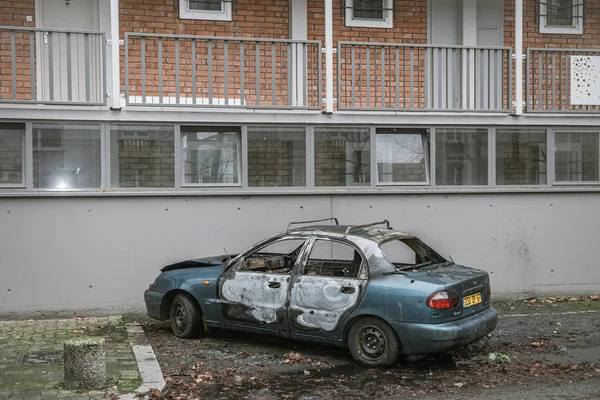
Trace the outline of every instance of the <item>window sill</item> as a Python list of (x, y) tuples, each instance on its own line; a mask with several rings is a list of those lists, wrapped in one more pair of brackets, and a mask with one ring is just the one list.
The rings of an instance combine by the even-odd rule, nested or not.
[(284, 196), (292, 195), (303, 196), (336, 195), (409, 195), (414, 194), (418, 195), (437, 194), (450, 195), (473, 194), (494, 194), (573, 193), (600, 193), (600, 182), (590, 185), (523, 186), (467, 187), (411, 187), (377, 188), (370, 187), (365, 189), (351, 188), (297, 189), (286, 190), (278, 188), (264, 189), (220, 188), (216, 187), (162, 190), (158, 189), (138, 190), (116, 190), (93, 191), (79, 190), (75, 191), (63, 190), (45, 190), (41, 191), (13, 190), (0, 189), (0, 198), (21, 197), (158, 197), (201, 196)]
[(357, 27), (376, 28), (389, 29), (393, 28), (393, 21), (389, 18), (385, 20), (365, 20), (359, 19), (347, 18), (345, 25), (347, 27)]

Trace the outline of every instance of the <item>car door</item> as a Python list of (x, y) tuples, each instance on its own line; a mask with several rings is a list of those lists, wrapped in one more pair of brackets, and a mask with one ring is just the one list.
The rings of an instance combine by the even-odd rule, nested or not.
[(288, 296), (292, 273), (308, 239), (294, 236), (286, 236), (267, 243), (243, 256), (230, 268), (222, 274), (219, 280), (219, 308), (223, 325), (228, 328), (256, 331), (269, 331), (273, 333), (282, 334), (289, 331), (287, 312), (288, 308)]
[(301, 338), (309, 339), (317, 337), (326, 338), (333, 340), (337, 339), (339, 324), (360, 302), (367, 284), (367, 272), (365, 260), (361, 251), (349, 241), (317, 237), (311, 241), (307, 248), (307, 254), (303, 257), (297, 273), (291, 282), (289, 315), (291, 332)]

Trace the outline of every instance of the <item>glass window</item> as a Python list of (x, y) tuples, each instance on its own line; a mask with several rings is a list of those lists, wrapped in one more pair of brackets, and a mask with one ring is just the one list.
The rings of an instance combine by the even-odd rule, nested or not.
[(428, 168), (427, 164), (429, 157), (428, 153), (429, 149), (428, 136), (426, 130), (410, 129), (378, 129), (376, 136), (376, 149), (377, 165), (378, 183), (428, 183)]
[(110, 138), (111, 142), (111, 187), (174, 187), (174, 126), (152, 126), (112, 125)]
[(101, 184), (101, 143), (100, 126), (96, 124), (33, 124), (33, 184), (34, 188), (66, 189), (99, 188)]
[(359, 252), (350, 245), (335, 241), (323, 240), (317, 240), (313, 246), (304, 272), (307, 275), (355, 278), (359, 276), (362, 263), (362, 257)]
[(239, 184), (240, 164), (240, 132), (238, 128), (197, 127), (181, 127), (182, 143), (182, 157), (184, 180), (184, 184)]
[(292, 238), (294, 239), (282, 239), (268, 244), (245, 258), (240, 270), (247, 272), (256, 272), (282, 274), (286, 274), (291, 272), (306, 240)]
[(498, 129), (496, 133), (496, 183), (499, 185), (539, 185), (546, 184), (547, 180), (547, 156), (546, 133), (545, 129)]
[(189, 0), (189, 9), (192, 10), (215, 11), (222, 11), (222, 0)]
[(560, 182), (574, 182), (599, 181), (599, 166), (600, 160), (599, 141), (599, 137), (598, 133), (584, 132), (556, 132), (555, 137), (555, 181)]
[(179, 15), (181, 19), (215, 20), (226, 21), (232, 21), (232, 0), (174, 0), (179, 2)]
[(328, 128), (315, 128), (315, 186), (370, 186), (370, 128)]
[(384, 6), (385, 0), (353, 0), (353, 17), (360, 19), (369, 19), (382, 20), (384, 17)]
[(267, 127), (248, 127), (248, 186), (253, 187), (289, 187), (306, 185), (306, 137), (305, 128)]
[(554, 26), (573, 26), (573, 18), (574, 4), (573, 0), (546, 0), (546, 21), (547, 25)]
[(0, 124), (0, 185), (7, 184), (24, 184), (23, 176), (24, 164), (24, 148), (25, 124)]
[(451, 129), (436, 129), (436, 181), (437, 185), (486, 185), (488, 182), (488, 140), (487, 129), (477, 129), (453, 128)]
[(346, 3), (346, 26), (368, 27), (381, 28), (393, 28), (393, 0), (344, 0)]
[(583, 33), (583, 27), (584, 5), (582, 0), (538, 0), (539, 4), (540, 33), (552, 33), (579, 34)]

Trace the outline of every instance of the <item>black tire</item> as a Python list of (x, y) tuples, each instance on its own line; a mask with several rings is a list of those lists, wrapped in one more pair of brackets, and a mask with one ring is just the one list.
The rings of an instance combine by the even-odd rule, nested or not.
[(180, 338), (193, 338), (198, 336), (201, 330), (202, 324), (202, 313), (198, 306), (187, 296), (182, 294), (179, 294), (174, 297), (170, 307), (170, 323), (173, 333)]
[(374, 317), (365, 317), (354, 322), (349, 331), (347, 343), (350, 351), (355, 361), (364, 366), (371, 367), (387, 367), (395, 365), (398, 361), (401, 354), (401, 345), (394, 331), (386, 322)]

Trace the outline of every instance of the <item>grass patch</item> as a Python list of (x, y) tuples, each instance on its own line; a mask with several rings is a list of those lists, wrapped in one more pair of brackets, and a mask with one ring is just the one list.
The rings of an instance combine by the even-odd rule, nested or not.
[(117, 382), (117, 387), (119, 391), (126, 392), (130, 392), (136, 389), (141, 386), (142, 382), (142, 378), (137, 378), (135, 379), (122, 379)]

